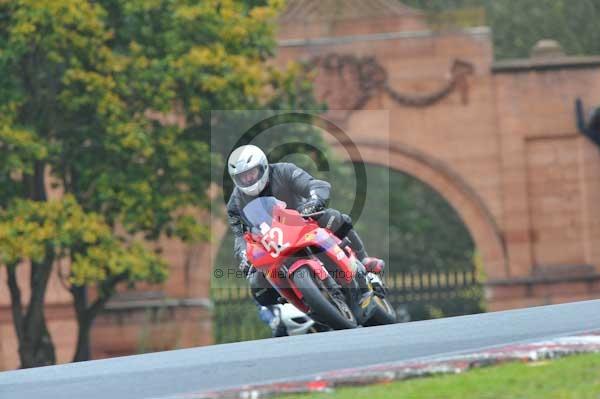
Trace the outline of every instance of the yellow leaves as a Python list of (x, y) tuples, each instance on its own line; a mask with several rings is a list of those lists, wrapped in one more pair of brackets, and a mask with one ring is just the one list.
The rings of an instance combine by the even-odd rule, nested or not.
[(30, 22), (26, 21), (24, 21), (13, 26), (11, 30), (11, 35), (18, 36), (25, 36), (25, 37), (29, 36), (35, 32), (37, 30), (35, 25)]
[[(105, 57), (108, 61), (109, 58), (111, 61), (109, 64), (110, 71), (115, 74), (118, 74), (124, 72), (128, 66), (131, 58), (123, 55), (117, 54), (111, 54), (109, 57), (108, 53)], [(104, 47), (100, 52), (111, 51), (105, 48)]]
[(11, 120), (7, 120), (7, 125), (0, 125), (0, 173), (6, 173), (11, 174), (25, 172), (31, 172), (33, 161), (44, 159), (49, 154), (44, 142), (39, 139), (34, 133), (28, 130), (17, 128), (11, 128), (9, 124)]
[(53, 236), (56, 230), (56, 225), (51, 221), (47, 221), (40, 226), (31, 222), (30, 226), (33, 231), (31, 232), (35, 234), (35, 240), (40, 241), (47, 241), (53, 238)]
[[(8, 208), (0, 211), (0, 264), (13, 264), (28, 260), (39, 261), (48, 255), (46, 251), (53, 251), (56, 256), (71, 254), (71, 283), (78, 285), (88, 284), (101, 281), (111, 276), (126, 273), (132, 281), (145, 280), (153, 282), (163, 281), (167, 274), (166, 264), (156, 255), (139, 242), (126, 243), (116, 237), (100, 215), (93, 213), (87, 213), (80, 207), (72, 196), (67, 196), (62, 199), (45, 202), (22, 200), (16, 201)], [(141, 185), (141, 190), (147, 190), (147, 186)]]
[(35, 246), (35, 243), (27, 240), (22, 240), (16, 233), (15, 235), (14, 227), (0, 222), (0, 265), (5, 264), (7, 265), (17, 263), (24, 258), (37, 260), (41, 251), (40, 248)]
[(139, 242), (134, 242), (128, 245), (117, 241), (113, 241), (89, 248), (85, 253), (76, 253), (71, 268), (71, 275), (70, 282), (75, 285), (84, 285), (102, 281), (111, 276), (126, 274), (130, 282), (145, 281), (155, 283), (164, 281), (168, 274), (167, 265), (156, 255)]
[(224, 89), (227, 84), (227, 79), (223, 77), (219, 76), (209, 76), (202, 81), (201, 85), (203, 90), (210, 92), (217, 92)]
[(47, 149), (39, 142), (39, 138), (32, 132), (24, 129), (13, 128), (13, 129), (7, 126), (0, 126), (0, 149), (4, 149), (12, 151), (16, 151), (27, 148), (36, 159), (41, 159), (47, 155)]
[(198, 97), (191, 97), (189, 101), (189, 108), (192, 113), (200, 113), (202, 110), (202, 102), (200, 98)]
[(141, 56), (134, 59), (133, 66), (138, 69), (145, 69), (149, 67), (150, 65), (150, 61), (147, 57), (143, 56)]
[(100, 100), (97, 104), (97, 110), (100, 115), (107, 118), (108, 122), (114, 119), (115, 115), (119, 115), (125, 107), (125, 105), (119, 96), (112, 92), (107, 92), (102, 96)]
[(180, 19), (184, 21), (193, 21), (195, 20), (207, 11), (207, 8), (199, 5), (191, 6), (184, 5), (177, 8), (174, 13), (175, 17)]
[(124, 3), (127, 5), (125, 6), (132, 9), (141, 10), (146, 12), (154, 10), (159, 9), (163, 3), (163, 0), (130, 0)]
[(186, 215), (182, 215), (177, 218), (175, 224), (174, 233), (183, 240), (187, 242), (196, 242), (202, 240), (208, 240), (210, 232), (210, 229), (205, 225), (198, 223), (196, 219), (192, 216)]
[[(3, 101), (0, 105), (0, 126), (6, 127), (14, 121), (15, 115), (18, 112), (19, 108), (22, 104), (22, 102), (16, 101), (7, 101), (7, 99), (3, 99)], [(2, 50), (0, 50), (0, 57), (2, 54)]]
[(258, 22), (265, 22), (272, 19), (276, 17), (277, 13), (277, 8), (271, 7), (255, 7), (249, 13), (250, 17)]
[(81, 286), (89, 282), (103, 281), (106, 277), (106, 272), (101, 268), (96, 267), (91, 258), (77, 254), (76, 254), (71, 265), (72, 274), (69, 280), (72, 285)]
[(98, 237), (92, 232), (88, 231), (84, 231), (82, 235), (82, 241), (87, 244), (92, 244), (96, 241)]
[(134, 54), (138, 54), (142, 52), (143, 48), (140, 44), (135, 41), (131, 41), (129, 45), (129, 47), (130, 51)]
[(286, 5), (286, 1), (284, 0), (269, 0), (268, 3), (269, 7), (270, 7), (276, 11), (278, 12), (283, 11)]
[(145, 181), (141, 182), (137, 182), (132, 185), (133, 189), (139, 193), (140, 194), (144, 195), (148, 195), (152, 194), (152, 188), (151, 188), (149, 183)]
[(220, 10), (220, 14), (222, 18), (226, 21), (229, 19), (235, 18), (237, 15), (236, 10), (233, 9), (226, 4), (222, 4), (222, 6)]
[(248, 29), (241, 25), (236, 25), (229, 29), (225, 31), (224, 31), (222, 35), (225, 40), (232, 41), (241, 41), (248, 36)]
[[(268, 84), (270, 77), (261, 59), (239, 54), (233, 54), (227, 51), (221, 42), (211, 46), (193, 46), (189, 52), (173, 62), (173, 66), (188, 85), (199, 88), (198, 97), (192, 97), (189, 101), (190, 111), (199, 112), (203, 106), (200, 94), (204, 92), (213, 93), (219, 95), (234, 91), (242, 94), (243, 98), (249, 103), (259, 98)], [(235, 106), (238, 104), (222, 104), (226, 106)], [(241, 26), (239, 29), (244, 30)]]
[(62, 61), (67, 53), (77, 49), (86, 51), (90, 54), (108, 38), (103, 22), (104, 12), (100, 6), (85, 0), (15, 0), (16, 6), (11, 18), (12, 24), (10, 31), (10, 43), (25, 48), (40, 47), (48, 53), (49, 57), (57, 62)]
[[(8, 19), (12, 31), (0, 63), (13, 60), (11, 72), (30, 57), (32, 49), (42, 55), (28, 76), (40, 77), (40, 87), (57, 87), (58, 93), (50, 89), (47, 96), (34, 96), (20, 83), (25, 79), (14, 79), (16, 89), (0, 104), (0, 170), (20, 170), (33, 164), (30, 154), (46, 158), (49, 147), (53, 156), (45, 160), (55, 172), (80, 171), (72, 186), (86, 198), (86, 209), (94, 208), (106, 212), (107, 218), (121, 222), (126, 230), (158, 235), (168, 226), (184, 237), (199, 236), (198, 226), (187, 221), (174, 222), (172, 211), (184, 205), (203, 205), (204, 187), (210, 180), (208, 169), (209, 147), (199, 148), (208, 109), (246, 109), (260, 106), (264, 90), (272, 80), (264, 61), (275, 44), (270, 27), (280, 2), (270, 1), (266, 7), (252, 7), (238, 0), (173, 1), (169, 0), (119, 0), (111, 2), (110, 15), (100, 8), (110, 3), (84, 0), (12, 0), (17, 4)], [(101, 217), (82, 211), (76, 203), (67, 200), (40, 205), (28, 204), (13, 212), (13, 218), (3, 217), (0, 209), (0, 222), (5, 238), (2, 244), (11, 248), (11, 256), (24, 258), (43, 255), (46, 245), (59, 251), (77, 247), (76, 281), (92, 281), (122, 270), (130, 270), (138, 276), (146, 275), (152, 257), (139, 246), (133, 247), (114, 238)], [(11, 112), (20, 116), (32, 104), (53, 112), (43, 112), (26, 120), (30, 127), (44, 126), (52, 135), (52, 147), (28, 131), (4, 131), (4, 112), (10, 102), (22, 100)], [(170, 128), (185, 131), (185, 137), (159, 142), (165, 126), (150, 120), (144, 112), (151, 109), (166, 115), (177, 114)], [(8, 144), (20, 157), (4, 156)], [(11, 39), (20, 43), (14, 50)], [(64, 159), (59, 154), (73, 154)]]
[(102, 74), (98, 72), (75, 68), (71, 68), (65, 72), (62, 81), (65, 87), (59, 97), (60, 100), (66, 109), (76, 111), (82, 107), (91, 106), (95, 106), (98, 114), (108, 123), (124, 112), (125, 105), (119, 96), (115, 93), (116, 83), (113, 77), (108, 74)]
[(124, 148), (129, 149), (135, 149), (140, 147), (142, 143), (142, 138), (137, 134), (137, 127), (132, 122), (128, 124), (121, 124), (116, 131), (119, 135), (123, 137), (121, 142)]
[(63, 79), (63, 83), (66, 85), (71, 85), (77, 83), (81, 84), (86, 92), (91, 93), (97, 93), (103, 91), (114, 89), (116, 84), (113, 78), (93, 71), (72, 68), (65, 72)]
[[(85, 234), (88, 239), (94, 230), (87, 230), (87, 219), (97, 220), (97, 215), (87, 216), (72, 197), (68, 196), (63, 199), (44, 202), (25, 200), (17, 200), (5, 210), (0, 211), (0, 253), (10, 254), (2, 260), (8, 263), (12, 261), (28, 259), (37, 260), (44, 255), (47, 247), (52, 247), (58, 251), (78, 241), (84, 241), (81, 237)], [(110, 230), (105, 228), (104, 233), (109, 234)]]
[(221, 43), (218, 43), (212, 47), (206, 47), (196, 46), (192, 47), (188, 54), (177, 61), (175, 65), (177, 67), (187, 67), (191, 66), (196, 67), (219, 66), (226, 60), (227, 54), (224, 47)]
[(124, 122), (116, 121), (108, 126), (107, 132), (116, 140), (118, 144), (116, 147), (119, 151), (127, 150), (132, 154), (135, 154), (136, 162), (142, 163), (153, 155), (155, 150), (148, 135), (149, 133), (145, 125), (141, 121), (132, 119), (131, 121)]

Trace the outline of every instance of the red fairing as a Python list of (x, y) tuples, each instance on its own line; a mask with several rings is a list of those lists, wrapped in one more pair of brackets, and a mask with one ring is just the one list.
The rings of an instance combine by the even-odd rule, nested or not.
[(328, 279), (329, 274), (321, 262), (311, 257), (299, 259), (286, 269), (283, 264), (290, 256), (307, 247), (320, 247), (324, 252), (337, 266), (339, 272), (333, 276), (338, 282), (345, 285), (352, 280), (355, 270), (355, 257), (351, 250), (346, 252), (339, 247), (340, 240), (328, 229), (320, 228), (314, 220), (303, 218), (297, 211), (279, 206), (272, 208), (270, 224), (264, 223), (260, 227), (260, 233), (256, 227), (254, 233), (245, 233), (244, 237), (247, 244), (247, 253), (250, 263), (257, 269), (263, 272), (270, 283), (277, 289), (280, 294), (297, 307), (305, 312), (309, 310), (302, 300), (302, 293), (291, 281), (292, 274), (303, 266), (308, 266), (320, 280)]
[[(320, 262), (312, 259), (300, 259), (291, 266), (288, 271), (288, 276), (292, 276), (298, 269), (304, 266), (309, 266), (311, 269), (320, 280), (325, 280), (329, 275)], [(291, 288), (298, 297), (302, 299), (302, 293), (294, 283), (290, 277), (289, 282)]]
[(305, 265), (309, 266), (320, 280), (324, 280), (328, 277), (328, 273), (323, 267), (321, 263), (313, 259), (300, 259), (293, 264), (288, 270), (288, 274), (291, 275), (295, 272), (301, 267)]

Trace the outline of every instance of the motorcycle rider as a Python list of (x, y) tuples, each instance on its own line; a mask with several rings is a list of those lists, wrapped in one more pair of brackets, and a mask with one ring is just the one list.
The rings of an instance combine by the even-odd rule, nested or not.
[[(310, 174), (292, 163), (279, 163), (269, 164), (266, 156), (261, 149), (253, 145), (244, 145), (231, 152), (228, 161), (228, 172), (235, 186), (227, 204), (228, 221), (235, 236), (234, 253), (240, 263), (240, 268), (247, 276), (253, 297), (258, 304), (272, 311), (274, 305), (278, 304), (279, 294), (266, 279), (262, 272), (258, 272), (249, 264), (246, 253), (246, 243), (243, 237), (245, 227), (241, 215), (242, 208), (255, 198), (263, 196), (272, 196), (286, 203), (287, 207), (298, 210), (301, 214), (306, 215), (323, 211), (321, 215), (315, 218), (320, 227), (329, 229), (340, 239), (347, 237), (350, 241), (350, 246), (367, 271), (380, 274), (385, 266), (383, 260), (368, 256), (361, 239), (353, 227), (351, 218), (337, 210), (326, 207), (330, 196), (331, 185), (327, 182), (313, 178)], [(275, 336), (277, 329), (276, 314), (269, 324)]]

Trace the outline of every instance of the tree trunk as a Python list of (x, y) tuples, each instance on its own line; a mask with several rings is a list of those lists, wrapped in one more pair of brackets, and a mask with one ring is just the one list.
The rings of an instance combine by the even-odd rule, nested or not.
[[(55, 257), (54, 248), (50, 245), (46, 245), (44, 259), (40, 262), (30, 262), (30, 299), (24, 313), (21, 295), (16, 276), (16, 269), (18, 262), (7, 269), (9, 278), (7, 282), (10, 290), (12, 312), (19, 345), (19, 355), (21, 363), (21, 368), (27, 368), (56, 364), (56, 359), (54, 347), (47, 325), (44, 312), (44, 300)], [(41, 161), (35, 161), (33, 167), (33, 174), (23, 175), (23, 186), (28, 199), (42, 202), (47, 200), (45, 180), (45, 163)]]
[(16, 270), (17, 264), (13, 264), (11, 265), (7, 265), (7, 282), (9, 289), (11, 300), (11, 304), (14, 328), (19, 344), (22, 340), (24, 335), (24, 325), (22, 304), (21, 297), (21, 293), (16, 276)]
[(98, 290), (100, 296), (90, 305), (88, 305), (88, 298), (87, 287), (83, 286), (75, 286), (71, 287), (71, 291), (74, 301), (73, 301), (78, 323), (78, 337), (77, 344), (73, 360), (75, 362), (91, 360), (91, 342), (90, 335), (94, 320), (104, 307), (113, 294), (117, 285), (121, 282), (126, 280), (128, 275), (124, 273), (119, 275), (109, 277), (99, 285)]
[(22, 359), (22, 365), (24, 368), (50, 365), (56, 363), (54, 347), (47, 327), (44, 310), (44, 302), (47, 286), (52, 269), (54, 260), (53, 250), (49, 247), (46, 252), (46, 257), (41, 263), (31, 262), (31, 293), (30, 302), (25, 317), (25, 334), (24, 338), (25, 346), (25, 355)]
[(56, 364), (56, 357), (53, 343), (45, 322), (45, 321), (39, 324), (39, 331), (36, 335), (36, 338), (27, 337), (19, 347), (19, 352), (21, 363), (21, 368), (29, 368), (47, 366)]
[(52, 270), (53, 256), (49, 256), (43, 262), (31, 264), (31, 297), (24, 315), (21, 298), (21, 294), (16, 276), (16, 265), (7, 267), (8, 278), (7, 282), (10, 290), (13, 321), (19, 344), (18, 350), (21, 364), (21, 368), (28, 368), (56, 364), (55, 352), (51, 337), (47, 327), (44, 312), (44, 299), (48, 280)]
[[(19, 351), (22, 368), (26, 368), (51, 365), (56, 363), (55, 349), (47, 325), (44, 312), (45, 296), (49, 279), (53, 268), (54, 258), (54, 248), (48, 244), (45, 250), (45, 258), (40, 262), (31, 262), (30, 285), (31, 293), (29, 303), (23, 321), (23, 334), (19, 344)], [(30, 180), (29, 198), (36, 201), (47, 201), (45, 182), (45, 163), (37, 160), (34, 165), (34, 173)]]
[(91, 346), (90, 333), (92, 322), (88, 317), (87, 300), (87, 286), (79, 287), (75, 286), (70, 289), (73, 296), (74, 304), (78, 325), (78, 335), (75, 353), (73, 360), (75, 362), (90, 360), (91, 356)]
[(78, 336), (76, 349), (74, 357), (72, 362), (77, 362), (86, 361), (91, 359), (91, 341), (90, 336), (92, 321), (87, 319), (78, 322)]

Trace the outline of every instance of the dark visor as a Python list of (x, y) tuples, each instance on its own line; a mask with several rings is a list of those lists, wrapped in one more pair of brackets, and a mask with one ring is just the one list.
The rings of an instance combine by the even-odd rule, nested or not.
[(242, 187), (248, 187), (253, 185), (260, 180), (263, 175), (266, 171), (262, 165), (258, 165), (241, 173), (232, 176), (237, 186)]

